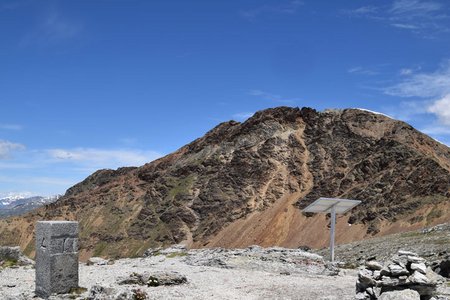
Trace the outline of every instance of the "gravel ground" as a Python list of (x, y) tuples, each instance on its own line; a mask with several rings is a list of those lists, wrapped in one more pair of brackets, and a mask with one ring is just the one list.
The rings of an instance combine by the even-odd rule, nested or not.
[[(244, 250), (232, 253), (219, 249), (213, 260), (208, 259), (216, 252), (210, 250), (200, 251), (178, 252), (144, 258), (116, 260), (112, 265), (92, 265), (80, 264), (80, 286), (85, 288), (89, 291), (93, 286), (98, 285), (113, 289), (109, 294), (117, 295), (126, 290), (141, 289), (148, 294), (148, 299), (299, 299), (321, 299), (334, 300), (353, 299), (355, 289), (356, 271), (343, 271), (338, 276), (322, 275), (324, 268), (320, 268), (320, 257), (305, 257), (305, 261), (294, 260), (286, 261), (286, 255), (292, 256), (293, 253), (287, 253), (279, 249), (271, 252), (259, 249), (253, 250)], [(34, 295), (34, 270), (32, 266), (4, 269), (0, 274), (0, 299), (32, 299)], [(131, 274), (149, 272), (175, 272), (186, 277), (188, 282), (180, 285), (151, 287), (135, 285), (117, 285), (118, 279)], [(77, 297), (71, 295), (52, 297), (50, 299), (85, 299), (90, 292), (85, 292)], [(221, 260), (221, 266), (209, 266), (208, 264)], [(266, 271), (261, 261), (268, 261)], [(110, 296), (102, 299), (116, 299), (116, 296)], [(312, 259), (314, 268), (309, 267)], [(274, 259), (279, 254), (280, 260)], [(309, 266), (305, 268), (304, 262)]]

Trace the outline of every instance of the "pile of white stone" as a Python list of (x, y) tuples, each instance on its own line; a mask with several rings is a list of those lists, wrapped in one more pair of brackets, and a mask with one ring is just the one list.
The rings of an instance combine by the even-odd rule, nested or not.
[[(383, 265), (375, 261), (367, 261), (364, 267), (359, 271), (356, 286), (356, 295), (355, 299), (362, 300), (368, 300), (379, 299), (384, 300), (391, 299), (432, 299), (436, 292), (438, 286), (443, 282), (443, 278), (432, 271), (426, 264), (425, 260), (412, 252), (401, 250)], [(402, 293), (405, 297), (400, 298)]]

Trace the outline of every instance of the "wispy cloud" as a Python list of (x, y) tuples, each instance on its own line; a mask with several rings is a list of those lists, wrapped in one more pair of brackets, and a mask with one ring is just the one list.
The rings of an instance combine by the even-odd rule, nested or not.
[(441, 64), (437, 70), (433, 72), (428, 72), (415, 73), (409, 70), (401, 72), (403, 76), (401, 80), (397, 83), (384, 89), (384, 93), (393, 96), (408, 98), (422, 98), (422, 100), (416, 100), (404, 102), (397, 108), (399, 118), (406, 121), (412, 117), (420, 115), (431, 114), (435, 116), (435, 121), (431, 122), (424, 127), (422, 131), (429, 134), (440, 135), (450, 135), (450, 59)]
[(396, 23), (392, 23), (391, 26), (403, 29), (417, 30), (421, 28), (420, 27), (416, 25), (408, 24)]
[(352, 17), (366, 18), (376, 21), (382, 22), (396, 28), (409, 31), (424, 37), (429, 38), (433, 38), (436, 34), (450, 31), (447, 20), (450, 18), (445, 12), (445, 6), (441, 3), (436, 1), (414, 0), (394, 0), (390, 5), (368, 6), (362, 6), (357, 8), (340, 10), (343, 14)]
[(234, 120), (235, 119), (239, 121), (243, 121), (253, 116), (254, 114), (254, 112), (240, 112), (242, 113), (237, 113), (232, 116)]
[(435, 114), (438, 118), (439, 121), (444, 125), (449, 127), (448, 133), (450, 133), (450, 94), (447, 94), (442, 98), (433, 102), (428, 108), (427, 107), (428, 112)]
[(258, 17), (265, 14), (295, 14), (299, 9), (303, 5), (304, 5), (303, 1), (298, 0), (294, 0), (283, 4), (271, 5), (263, 5), (252, 9), (240, 11), (240, 15), (245, 18), (249, 20), (253, 20)]
[(365, 16), (375, 14), (379, 12), (379, 8), (375, 6), (370, 5), (368, 6), (364, 6), (353, 9), (343, 9), (342, 8), (341, 13), (352, 16)]
[(35, 44), (42, 46), (50, 45), (53, 44), (76, 37), (81, 33), (83, 26), (81, 22), (69, 19), (63, 15), (60, 11), (54, 9), (45, 16), (45, 18), (41, 19), (34, 29), (23, 37), (20, 43), (21, 46), (27, 46)]
[(7, 130), (11, 130), (18, 131), (23, 129), (23, 126), (22, 125), (14, 124), (0, 124), (0, 129)]
[(21, 144), (8, 141), (4, 140), (0, 140), (0, 159), (7, 159), (11, 157), (13, 152), (18, 151), (24, 150), (25, 148), (25, 146)]
[(42, 195), (61, 193), (66, 189), (89, 175), (99, 169), (114, 169), (126, 166), (139, 166), (149, 162), (161, 156), (161, 154), (154, 151), (137, 149), (107, 149), (85, 148), (63, 149), (64, 148), (50, 149), (26, 149), (23, 145), (0, 140), (0, 191), (13, 191), (32, 190), (33, 194)]
[(384, 106), (382, 110), (393, 117), (393, 118), (398, 119), (405, 121), (410, 121), (418, 115), (428, 113), (423, 109), (431, 104), (429, 101), (403, 101), (398, 104), (385, 107)]
[(404, 68), (400, 70), (399, 73), (400, 75), (405, 76), (410, 75), (414, 72), (413, 69), (408, 68)]
[(115, 168), (123, 166), (137, 166), (142, 165), (155, 159), (161, 157), (161, 154), (153, 151), (133, 150), (111, 150), (105, 149), (83, 148), (78, 148), (74, 149), (53, 149), (47, 150), (47, 153), (54, 162), (74, 162), (80, 164), (87, 164), (92, 167), (101, 168)]
[(260, 90), (250, 90), (248, 94), (252, 96), (258, 97), (267, 100), (280, 103), (289, 104), (293, 104), (298, 101), (300, 101), (300, 99), (296, 98), (287, 98), (280, 95), (270, 93)]
[(358, 66), (356, 67), (354, 67), (347, 70), (347, 72), (352, 74), (367, 75), (372, 76), (370, 75), (375, 75), (379, 74), (379, 73), (373, 70), (365, 68)]
[(410, 0), (397, 0), (393, 2), (390, 12), (396, 15), (403, 15), (408, 18), (416, 16), (428, 16), (433, 13), (440, 11), (442, 9), (443, 5), (440, 3), (432, 1)]
[(398, 83), (384, 89), (384, 92), (389, 95), (404, 97), (418, 97), (422, 98), (441, 97), (450, 93), (450, 60), (446, 60), (436, 71), (429, 73), (425, 73), (425, 72), (413, 74), (403, 79)]

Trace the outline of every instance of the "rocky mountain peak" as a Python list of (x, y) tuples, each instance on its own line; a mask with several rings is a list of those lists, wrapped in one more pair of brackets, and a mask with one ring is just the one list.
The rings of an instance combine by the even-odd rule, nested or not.
[(241, 247), (251, 245), (296, 247), (303, 245), (317, 247), (326, 245), (327, 235), (322, 233), (329, 220), (323, 215), (303, 215), (301, 209), (319, 197), (334, 197), (360, 199), (363, 203), (346, 215), (338, 218), (338, 230), (346, 228), (338, 236), (338, 241), (348, 241), (436, 224), (448, 220), (450, 208), (450, 149), (404, 123), (380, 114), (358, 109), (328, 110), (321, 112), (308, 108), (278, 107), (257, 112), (243, 123), (232, 121), (221, 123), (201, 137), (171, 154), (137, 168), (98, 171), (70, 189), (58, 202), (23, 217), (0, 223), (0, 231), (5, 238), (1, 243), (19, 243), (24, 248), (32, 249), (31, 232), (35, 220), (60, 218), (78, 220), (81, 224), (81, 237), (84, 255), (124, 256), (137, 254), (152, 246), (182, 242), (193, 247)]

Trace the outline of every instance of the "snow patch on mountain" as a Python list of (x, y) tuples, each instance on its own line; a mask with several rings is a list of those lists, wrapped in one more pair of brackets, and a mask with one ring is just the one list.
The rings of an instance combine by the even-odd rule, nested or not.
[(381, 115), (387, 117), (391, 119), (395, 119), (394, 118), (388, 115), (383, 113), (370, 110), (361, 108), (354, 108), (354, 109), (363, 111), (375, 114)]

